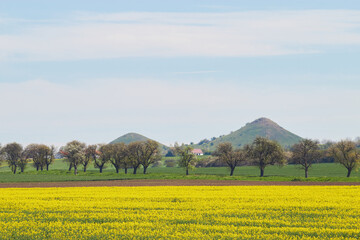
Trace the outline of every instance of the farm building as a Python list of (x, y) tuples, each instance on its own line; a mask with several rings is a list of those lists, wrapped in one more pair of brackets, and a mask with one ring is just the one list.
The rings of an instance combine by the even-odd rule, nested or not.
[(203, 151), (200, 149), (193, 149), (192, 152), (194, 154), (200, 156), (198, 155), (203, 155)]

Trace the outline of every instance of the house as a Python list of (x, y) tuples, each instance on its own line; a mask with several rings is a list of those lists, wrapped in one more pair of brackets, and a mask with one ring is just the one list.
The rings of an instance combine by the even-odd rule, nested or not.
[(201, 149), (193, 149), (191, 152), (196, 155), (198, 156), (203, 155), (203, 153)]

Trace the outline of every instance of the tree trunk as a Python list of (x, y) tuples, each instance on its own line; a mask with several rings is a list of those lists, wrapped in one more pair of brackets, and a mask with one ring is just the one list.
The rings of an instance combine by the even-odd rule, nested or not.
[(78, 166), (74, 165), (74, 174), (77, 175), (77, 167)]
[(21, 173), (25, 172), (24, 171), (24, 168), (21, 168)]
[(233, 175), (235, 168), (236, 167), (231, 167), (230, 176), (234, 176)]
[(308, 168), (305, 168), (305, 178), (308, 178)]
[(86, 164), (85, 166), (84, 164), (84, 172), (86, 172), (87, 168)]
[(145, 167), (144, 165), (144, 169), (143, 173), (146, 174), (146, 171), (148, 167)]
[(125, 169), (125, 174), (127, 174), (128, 170), (126, 166), (125, 168), (124, 171)]
[(17, 167), (15, 166), (13, 169), (13, 173), (16, 174)]
[(261, 177), (265, 176), (264, 175), (264, 168), (261, 168), (260, 171), (261, 171), (260, 176)]
[(186, 168), (186, 175), (189, 175), (189, 170), (190, 169)]
[(116, 169), (116, 173), (119, 173), (119, 167), (115, 167)]
[(36, 165), (36, 171), (39, 171), (39, 165)]
[(350, 176), (352, 170), (353, 169), (349, 168), (348, 169), (347, 177), (351, 177)]
[(104, 166), (101, 166), (99, 167), (100, 173), (102, 173), (103, 167)]
[(43, 171), (43, 165), (41, 165), (40, 169), (41, 167), (41, 171)]
[(70, 163), (69, 170), (67, 171), (71, 171), (72, 167), (73, 167), (72, 164), (73, 163)]
[(49, 171), (49, 165), (51, 164), (47, 164), (46, 166), (46, 170)]
[(136, 174), (137, 170), (137, 167), (134, 167), (133, 172), (133, 174)]

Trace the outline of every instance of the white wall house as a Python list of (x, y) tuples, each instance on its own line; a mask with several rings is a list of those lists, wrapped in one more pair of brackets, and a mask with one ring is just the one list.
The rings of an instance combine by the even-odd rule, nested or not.
[(193, 149), (192, 152), (194, 154), (199, 156), (204, 154), (203, 153), (201, 149)]

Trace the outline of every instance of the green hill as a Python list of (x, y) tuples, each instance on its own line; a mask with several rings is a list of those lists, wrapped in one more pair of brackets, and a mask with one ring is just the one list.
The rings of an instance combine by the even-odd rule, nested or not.
[(202, 149), (206, 151), (213, 151), (219, 143), (226, 142), (231, 142), (236, 149), (250, 143), (258, 136), (269, 138), (269, 139), (278, 141), (283, 147), (289, 147), (296, 143), (298, 143), (302, 138), (288, 131), (280, 126), (276, 123), (269, 119), (265, 118), (261, 118), (247, 124), (243, 127), (238, 130), (226, 135), (217, 138), (210, 141), (201, 141), (205, 143), (193, 145), (193, 147)]
[(110, 144), (112, 144), (120, 142), (127, 144), (132, 143), (130, 142), (141, 141), (146, 141), (150, 139), (142, 135), (135, 133), (128, 133), (110, 142)]
[[(128, 133), (110, 142), (110, 144), (112, 144), (120, 142), (127, 144), (132, 143), (130, 142), (142, 141), (153, 140), (142, 135), (135, 133)], [(160, 143), (159, 143), (163, 152), (163, 153), (167, 151), (170, 148), (166, 146)]]

